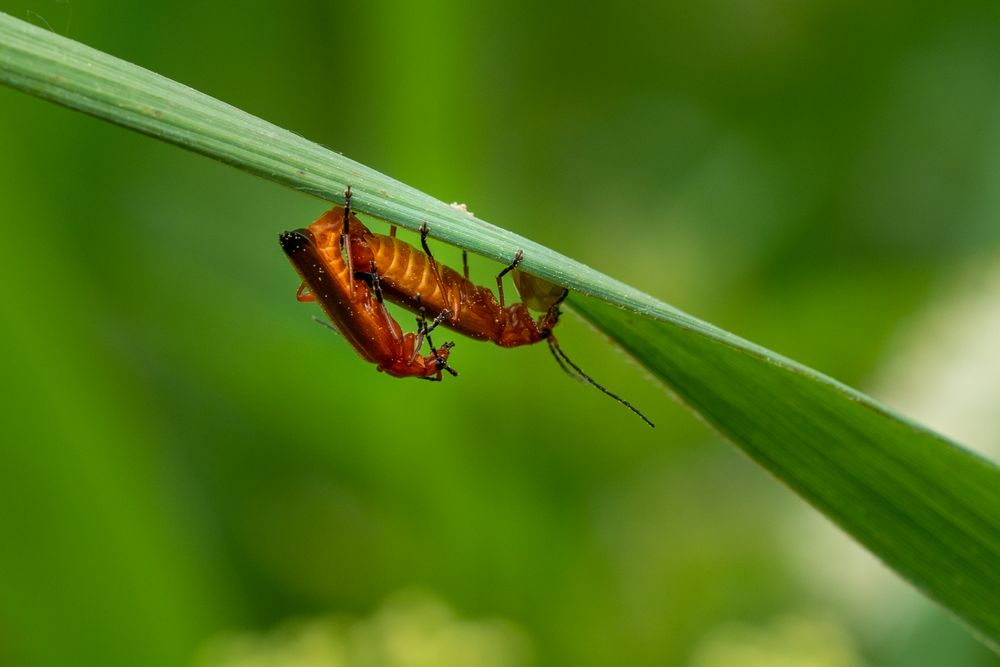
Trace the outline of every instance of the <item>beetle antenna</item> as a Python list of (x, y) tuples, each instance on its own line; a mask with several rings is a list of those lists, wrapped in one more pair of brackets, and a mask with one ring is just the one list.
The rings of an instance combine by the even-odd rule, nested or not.
[(560, 348), (554, 336), (546, 338), (549, 346), (560, 365), (568, 374), (569, 371), (563, 361), (578, 374), (578, 376), (608, 396), (622, 404), (638, 416), (651, 427), (656, 427), (645, 415), (627, 401), (607, 389), (595, 381), (570, 359), (567, 356)]
[[(556, 347), (550, 343), (549, 348), (552, 355), (562, 370), (572, 379), (583, 384), (589, 384), (586, 380), (568, 366), (566, 364), (556, 351)], [(547, 340), (552, 341), (551, 337)]]
[(331, 331), (335, 334), (339, 336), (341, 335), (340, 331), (334, 326), (328, 322), (315, 316), (312, 316), (313, 321)]

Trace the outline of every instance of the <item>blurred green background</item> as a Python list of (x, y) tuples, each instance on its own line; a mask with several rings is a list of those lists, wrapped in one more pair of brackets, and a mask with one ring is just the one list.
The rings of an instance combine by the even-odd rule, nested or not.
[[(379, 375), (338, 338), (309, 320), (319, 309), (295, 302), (296, 276), (277, 245), (277, 232), (309, 223), (327, 204), (12, 90), (0, 89), (0, 308), (0, 419), (0, 665), (284, 665), (961, 665), (997, 664), (994, 655), (667, 396), (643, 372), (572, 315), (560, 323), (562, 347), (589, 373), (651, 415), (655, 432), (611, 400), (566, 378), (543, 347), (508, 350), (460, 339), (452, 358), (462, 377), (436, 385)], [(0, 1), (1, 9), (211, 94), (615, 276), (698, 316), (819, 369), (994, 457), (1000, 450), (995, 407), (1000, 399), (1000, 5), (991, 3), (673, 1), (659, 6), (418, 3)], [(488, 285), (499, 266), (473, 257), (473, 277)]]

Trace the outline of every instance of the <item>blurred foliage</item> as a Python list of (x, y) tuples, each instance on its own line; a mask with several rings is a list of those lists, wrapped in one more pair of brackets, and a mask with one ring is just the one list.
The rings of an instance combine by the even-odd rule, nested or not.
[[(838, 665), (993, 664), (993, 657), (951, 620), (894, 579), (683, 410), (658, 401), (659, 389), (578, 321), (566, 317), (559, 340), (582, 367), (638, 406), (654, 405), (655, 434), (599, 393), (566, 380), (543, 348), (508, 351), (461, 339), (461, 379), (439, 385), (394, 380), (376, 373), (294, 301), (295, 277), (276, 244), (276, 232), (315, 219), (325, 204), (16, 92), (0, 88), (0, 198), (7, 241), (0, 249), (3, 446), (0, 473), (0, 665), (179, 665), (233, 632), (267, 633), (293, 619), (330, 613), (377, 619), (387, 594), (416, 584), (466, 618), (502, 618), (520, 628), (539, 664), (700, 664), (739, 645), (807, 647)], [(900, 339), (919, 335), (920, 314), (962, 297), (970, 268), (997, 265), (1000, 152), (1000, 6), (991, 3), (679, 2), (650, 7), (372, 3), (151, 3), (0, 0), (0, 8), (192, 86), (342, 152), (444, 200), (466, 202), (477, 214), (598, 268), (695, 314), (861, 388), (881, 386), (882, 368), (910, 365)], [(485, 284), (498, 268), (473, 257), (472, 274)], [(805, 631), (774, 620), (807, 618)]]
[(372, 618), (358, 620), (333, 616), (294, 620), (265, 635), (240, 635), (216, 638), (201, 650), (197, 666), (202, 667), (349, 667), (360, 665), (368, 667), (438, 667), (442, 665), (474, 665), (480, 667), (518, 667), (532, 664), (530, 649), (520, 630), (508, 623), (496, 620), (461, 620), (444, 604), (425, 592), (407, 591), (395, 595), (378, 609)]
[(734, 665), (746, 667), (801, 667), (805, 665), (820, 667), (854, 667), (863, 664), (850, 639), (837, 623), (806, 617), (789, 617), (775, 619), (762, 629), (737, 625), (720, 627), (709, 634), (695, 650), (690, 663), (691, 667), (724, 667)]

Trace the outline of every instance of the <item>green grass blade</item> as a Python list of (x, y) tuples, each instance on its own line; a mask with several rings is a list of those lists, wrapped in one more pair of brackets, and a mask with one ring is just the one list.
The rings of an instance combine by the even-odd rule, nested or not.
[(577, 297), (571, 300), (572, 307), (608, 334), (666, 384), (683, 401), (760, 464), (777, 476), (917, 587), (968, 622), (995, 648), (1000, 638), (1000, 469), (936, 434), (890, 412), (870, 398), (794, 362), (731, 337), (710, 336), (670, 320), (640, 317), (592, 299)]
[(775, 474), (920, 589), (952, 611), (992, 645), (1000, 644), (1000, 468), (889, 411), (869, 398), (826, 377), (681, 312), (560, 254), (478, 219), (328, 149), (168, 79), (75, 42), (0, 14), (0, 82), (178, 145), (329, 201), (341, 201), (346, 184), (352, 184), (356, 209), (414, 230), (427, 223), (435, 237), (505, 263), (519, 247), (526, 253), (523, 269), (598, 299), (573, 295), (571, 305), (612, 337), (669, 386), (674, 393), (768, 470)]

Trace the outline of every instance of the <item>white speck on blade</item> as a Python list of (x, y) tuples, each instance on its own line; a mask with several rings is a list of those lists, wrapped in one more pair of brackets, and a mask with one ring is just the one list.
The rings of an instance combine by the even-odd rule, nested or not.
[(468, 209), (465, 203), (452, 202), (449, 206), (454, 209), (461, 212), (474, 217), (474, 213), (469, 210)]

